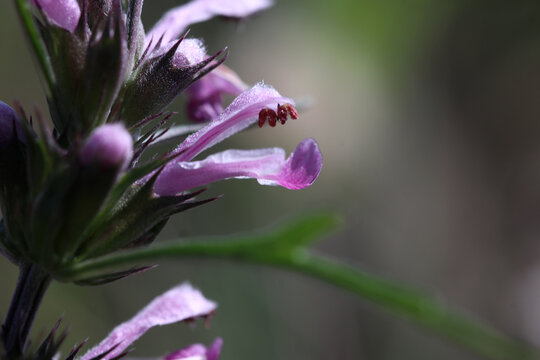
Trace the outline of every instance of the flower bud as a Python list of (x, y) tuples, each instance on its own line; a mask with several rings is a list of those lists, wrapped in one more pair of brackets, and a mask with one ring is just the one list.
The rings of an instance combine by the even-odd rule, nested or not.
[(83, 166), (99, 165), (102, 168), (119, 168), (123, 170), (127, 167), (133, 156), (133, 141), (131, 135), (122, 124), (116, 123), (103, 125), (94, 130), (88, 139), (81, 151), (80, 160)]
[(126, 30), (122, 12), (120, 8), (120, 3), (116, 1), (107, 18), (100, 18), (101, 20), (94, 30), (86, 51), (83, 74), (83, 82), (80, 87), (79, 104), (81, 111), (81, 116), (79, 120), (83, 122), (83, 131), (105, 123), (127, 73), (127, 64), (128, 48)]
[(81, 10), (77, 0), (30, 0), (34, 5), (40, 7), (47, 16), (58, 26), (70, 32), (74, 32), (81, 16)]
[(8, 254), (10, 258), (15, 259), (20, 255), (16, 248), (15, 242), (23, 237), (27, 217), (25, 212), (27, 208), (28, 180), (24, 129), (15, 111), (6, 104), (0, 101), (0, 210), (3, 216), (4, 229), (7, 236), (0, 240), (4, 249), (0, 251)]
[(8, 105), (0, 101), (0, 187), (6, 185), (7, 183), (16, 184), (24, 181), (25, 171), (24, 151), (23, 146), (25, 142), (24, 130), (15, 111)]
[[(53, 189), (41, 198), (43, 205), (39, 204), (37, 209), (55, 209), (55, 217), (63, 219), (54, 233), (50, 230), (44, 233), (54, 235), (47, 238), (42, 237), (40, 242), (52, 244), (58, 253), (58, 258), (62, 258), (72, 256), (77, 247), (79, 238), (98, 212), (117, 180), (119, 173), (126, 169), (133, 155), (133, 141), (131, 135), (121, 123), (103, 125), (95, 129), (88, 138), (79, 155), (79, 166), (69, 167), (69, 173), (58, 177), (60, 182), (57, 184), (57, 188), (61, 189), (63, 196), (59, 198), (45, 196), (49, 193), (53, 195), (57, 194), (59, 190)], [(43, 227), (48, 224), (33, 224), (37, 227), (34, 232), (38, 238), (44, 232)], [(51, 262), (45, 259), (44, 263)]]
[(195, 39), (182, 39), (177, 42), (168, 44), (154, 50), (147, 61), (140, 65), (134, 78), (126, 87), (126, 93), (123, 105), (123, 120), (131, 126), (150, 116), (157, 114), (173, 101), (179, 94), (203, 74), (219, 64), (225, 59), (216, 60), (224, 51), (220, 51), (211, 57), (207, 57), (202, 43)]
[(16, 139), (21, 140), (23, 139), (23, 132), (14, 110), (6, 104), (0, 100), (0, 151), (3, 151), (10, 147)]

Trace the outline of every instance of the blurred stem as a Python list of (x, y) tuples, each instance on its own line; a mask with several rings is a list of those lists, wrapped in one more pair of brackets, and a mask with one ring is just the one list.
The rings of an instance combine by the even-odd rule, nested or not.
[(36, 26), (29, 8), (31, 6), (29, 0), (15, 0), (15, 6), (26, 34), (34, 51), (48, 87), (49, 93), (52, 93), (54, 86), (54, 79), (53, 74), (47, 53)]
[(20, 266), (20, 272), (16, 288), (12, 298), (11, 303), (2, 328), (2, 334), (4, 345), (4, 349), (9, 359), (19, 358), (22, 354), (36, 314), (42, 299), (50, 283), (51, 279), (48, 273), (35, 264), (25, 264)]
[(166, 259), (203, 258), (213, 258), (247, 262), (283, 268), (308, 275), (359, 295), (387, 309), (395, 314), (408, 319), (448, 338), (488, 358), (506, 360), (540, 358), (540, 350), (520, 342), (453, 312), (427, 295), (420, 292), (308, 251), (304, 246), (335, 226), (335, 218), (310, 216), (299, 220), (272, 232), (224, 239), (200, 239), (193, 241), (174, 241), (148, 248), (125, 251), (80, 263), (72, 267), (71, 271), (63, 276), (67, 280), (75, 280), (122, 265)]

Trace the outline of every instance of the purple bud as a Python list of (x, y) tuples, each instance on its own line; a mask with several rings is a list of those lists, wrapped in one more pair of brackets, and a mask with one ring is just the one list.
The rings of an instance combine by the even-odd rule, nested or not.
[(126, 168), (133, 156), (133, 141), (131, 135), (121, 123), (103, 125), (94, 130), (86, 142), (81, 152), (80, 157), (81, 163), (86, 166), (93, 164), (98, 164), (105, 168), (113, 168), (118, 167), (122, 169)]
[(47, 16), (56, 24), (60, 27), (73, 33), (77, 25), (81, 15), (81, 10), (77, 0), (30, 0), (34, 5), (40, 7)]
[[(6, 149), (12, 142), (14, 140), (14, 136), (17, 136), (21, 141), (23, 136), (22, 129), (18, 120), (16, 112), (12, 108), (0, 100), (0, 150)], [(12, 126), (15, 124), (16, 129)]]

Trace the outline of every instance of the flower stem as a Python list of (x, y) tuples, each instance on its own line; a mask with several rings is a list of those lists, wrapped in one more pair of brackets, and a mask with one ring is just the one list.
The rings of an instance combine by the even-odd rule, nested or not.
[(8, 358), (16, 358), (22, 355), (24, 348), (36, 314), (42, 299), (50, 283), (51, 279), (48, 273), (35, 264), (23, 264), (21, 267), (17, 285), (11, 301), (9, 309), (3, 325), (3, 331), (2, 335), (4, 344), (4, 349)]

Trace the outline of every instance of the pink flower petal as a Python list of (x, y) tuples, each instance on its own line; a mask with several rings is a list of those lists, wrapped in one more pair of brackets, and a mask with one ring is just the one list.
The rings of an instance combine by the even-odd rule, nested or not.
[(195, 289), (189, 284), (183, 284), (168, 291), (155, 299), (130, 320), (117, 326), (101, 343), (90, 350), (80, 360), (88, 360), (105, 352), (114, 347), (115, 348), (102, 359), (107, 360), (119, 355), (131, 344), (140, 337), (148, 330), (154, 326), (165, 325), (185, 320), (196, 317), (207, 316), (216, 309), (217, 304), (205, 298), (199, 290)]
[(181, 34), (185, 32), (188, 26), (192, 24), (205, 21), (215, 16), (222, 16), (238, 18), (242, 18), (267, 8), (272, 5), (272, 0), (195, 0), (185, 4), (174, 8), (168, 11), (149, 32), (146, 36), (146, 45), (152, 38), (154, 42), (159, 40), (163, 36), (164, 43), (177, 39)]
[(272, 108), (276, 108), (278, 104), (282, 104), (287, 103), (294, 104), (294, 100), (281, 96), (273, 87), (260, 84), (255, 85), (255, 86), (239, 95), (221, 115), (202, 129), (191, 135), (173, 152), (175, 153), (184, 152), (176, 158), (180, 161), (188, 161), (194, 158), (198, 154), (208, 148), (222, 141), (232, 135), (248, 127), (257, 121), (260, 110), (266, 107)]
[(71, 32), (75, 31), (81, 15), (81, 10), (77, 0), (30, 0), (35, 6), (39, 6), (52, 21), (60, 27)]
[(154, 187), (154, 192), (161, 196), (177, 194), (195, 187), (221, 180), (232, 178), (256, 178), (261, 185), (280, 185), (286, 188), (295, 190), (304, 188), (311, 185), (317, 177), (322, 167), (322, 157), (317, 144), (313, 139), (306, 139), (300, 143), (290, 157), (286, 160), (284, 150), (277, 148), (250, 150), (229, 150), (209, 156), (205, 160), (192, 162), (175, 162), (166, 167), (158, 178)]
[(249, 88), (234, 71), (224, 65), (221, 65), (194, 83), (185, 91), (188, 98), (187, 109), (188, 115), (191, 120), (198, 122), (203, 122), (210, 121), (218, 117), (223, 110), (222, 103), (222, 94), (238, 95)]
[(166, 356), (163, 360), (217, 360), (219, 357), (223, 343), (223, 341), (221, 338), (217, 338), (212, 345), (207, 348), (201, 344), (194, 344), (186, 348), (177, 351)]

